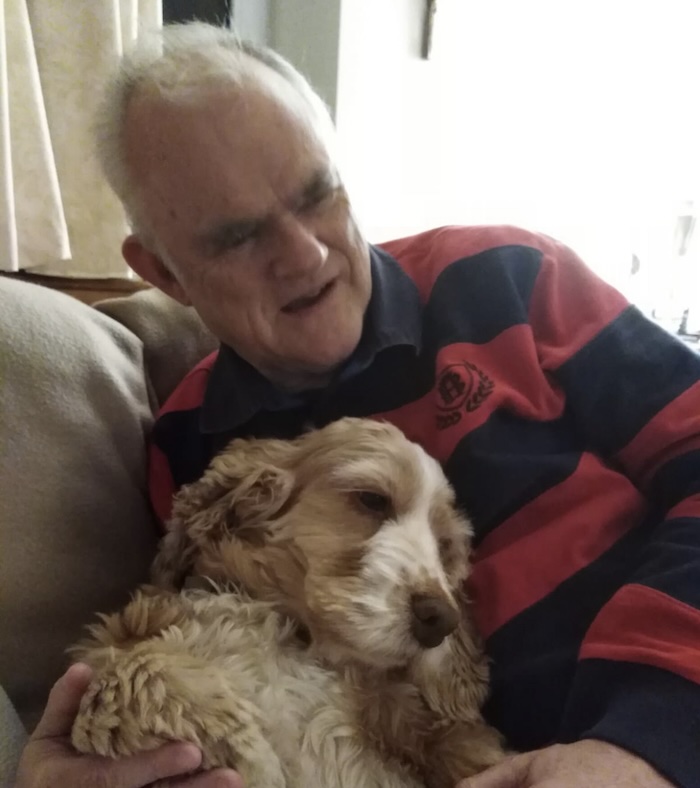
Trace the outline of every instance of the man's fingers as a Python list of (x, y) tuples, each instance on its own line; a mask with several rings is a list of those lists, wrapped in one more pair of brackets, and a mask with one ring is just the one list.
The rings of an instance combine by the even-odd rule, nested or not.
[(105, 783), (116, 788), (132, 788), (132, 786), (145, 786), (162, 779), (181, 776), (196, 769), (200, 766), (202, 757), (200, 750), (193, 744), (178, 742), (162, 746), (157, 749), (144, 752), (125, 758), (114, 761), (103, 761), (109, 772), (109, 780)]
[(216, 769), (193, 777), (172, 782), (173, 788), (245, 788), (242, 779), (235, 771), (227, 769)]
[(34, 740), (66, 736), (70, 735), (73, 722), (77, 714), (81, 699), (90, 682), (92, 675), (91, 669), (86, 664), (78, 663), (71, 666), (54, 685), (50, 693), (44, 713), (31, 738)]
[(478, 775), (459, 782), (456, 788), (526, 788), (528, 771), (531, 758), (530, 753), (511, 757), (496, 766), (490, 768)]

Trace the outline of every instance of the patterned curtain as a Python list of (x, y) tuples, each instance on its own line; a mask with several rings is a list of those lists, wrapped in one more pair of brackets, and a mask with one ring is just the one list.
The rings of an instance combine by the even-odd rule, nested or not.
[(130, 275), (118, 252), (127, 228), (121, 207), (105, 183), (94, 158), (91, 127), (102, 84), (119, 54), (135, 40), (140, 29), (154, 29), (162, 24), (161, 0), (0, 0), (0, 271), (28, 270), (35, 273), (79, 277), (124, 277)]

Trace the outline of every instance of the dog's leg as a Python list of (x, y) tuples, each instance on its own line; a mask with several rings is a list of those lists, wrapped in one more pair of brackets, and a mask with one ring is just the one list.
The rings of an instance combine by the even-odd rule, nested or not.
[(260, 710), (245, 698), (244, 692), (237, 692), (231, 678), (217, 667), (184, 653), (170, 654), (157, 650), (158, 641), (140, 644), (132, 654), (124, 654), (96, 676), (84, 697), (72, 733), (73, 744), (79, 751), (114, 757), (129, 755), (175, 740), (189, 741), (200, 747), (203, 753), (202, 769), (220, 766), (233, 767), (242, 774), (247, 788), (286, 788), (287, 784), (283, 768), (264, 733), (265, 726)]

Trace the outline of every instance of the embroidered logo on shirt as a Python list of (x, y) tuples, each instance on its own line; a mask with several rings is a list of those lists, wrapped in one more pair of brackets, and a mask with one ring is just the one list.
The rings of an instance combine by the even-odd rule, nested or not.
[(486, 374), (475, 365), (469, 362), (449, 365), (439, 373), (436, 384), (437, 406), (444, 413), (439, 413), (436, 418), (438, 429), (445, 429), (458, 423), (461, 419), (463, 410), (469, 413), (477, 410), (493, 391), (494, 383)]

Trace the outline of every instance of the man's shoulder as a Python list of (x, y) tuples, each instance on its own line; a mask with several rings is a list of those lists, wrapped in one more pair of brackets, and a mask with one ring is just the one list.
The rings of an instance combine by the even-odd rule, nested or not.
[(178, 411), (192, 410), (200, 407), (203, 402), (210, 374), (220, 351), (216, 350), (204, 358), (193, 368), (187, 374), (176, 387), (164, 404), (159, 412), (158, 417)]
[(436, 280), (449, 267), (469, 260), (489, 258), (493, 263), (504, 258), (501, 250), (509, 248), (508, 259), (510, 264), (520, 258), (531, 260), (533, 252), (538, 257), (547, 252), (555, 252), (556, 242), (544, 235), (511, 225), (484, 225), (466, 226), (450, 225), (436, 228), (410, 236), (376, 244), (392, 256), (415, 282), (424, 297), (431, 292)]
[(424, 256), (433, 255), (448, 261), (478, 254), (488, 250), (504, 246), (521, 246), (542, 249), (555, 243), (545, 235), (512, 225), (445, 225), (409, 236), (376, 244), (398, 259), (413, 256)]

